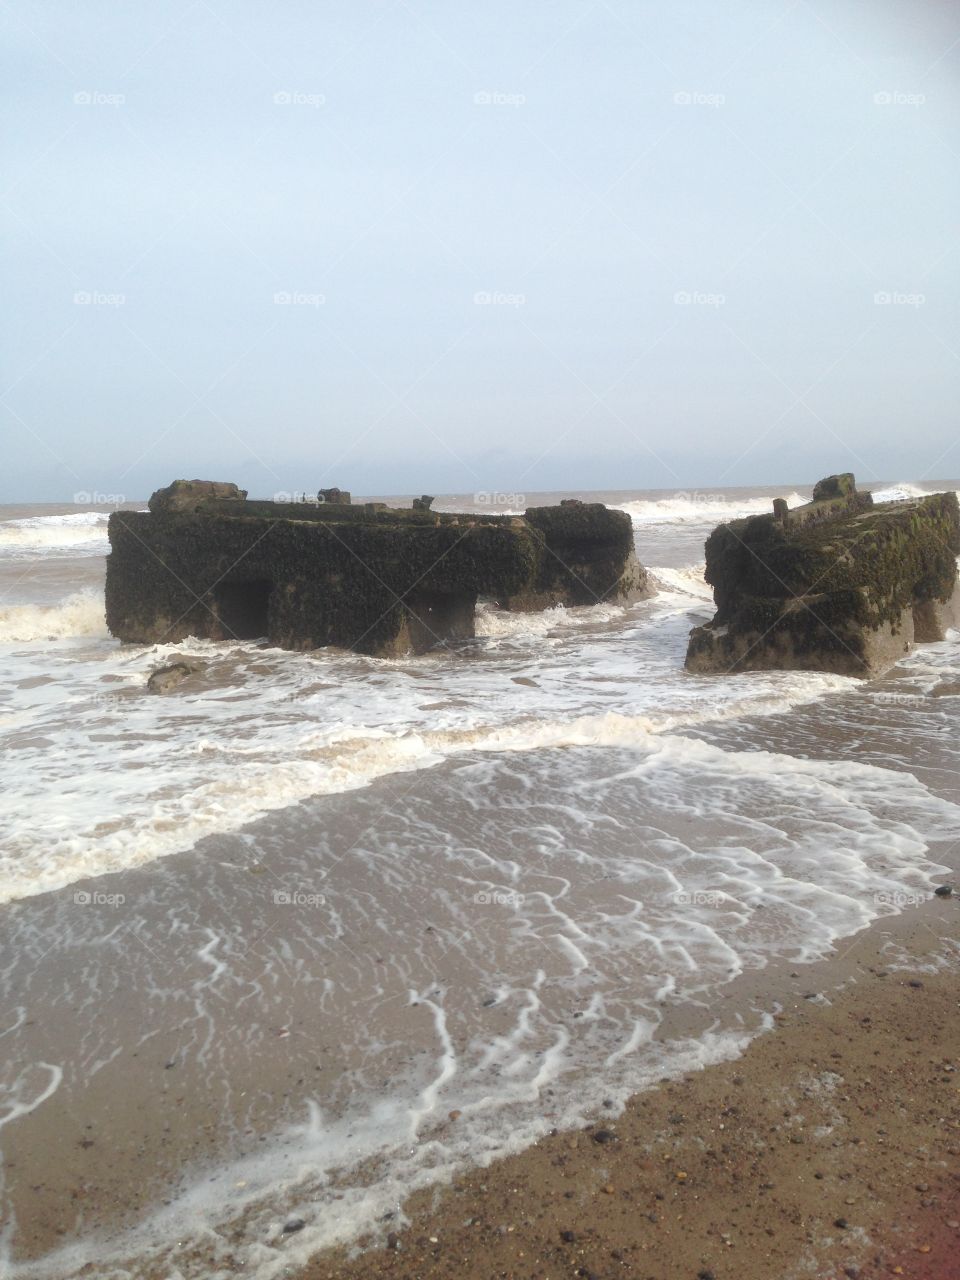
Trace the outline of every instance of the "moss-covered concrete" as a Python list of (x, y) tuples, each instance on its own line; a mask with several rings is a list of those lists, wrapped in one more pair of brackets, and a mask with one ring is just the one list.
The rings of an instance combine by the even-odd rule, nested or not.
[(604, 599), (629, 599), (646, 590), (646, 574), (636, 562), (630, 517), (599, 505), (536, 509), (523, 518), (432, 513), (421, 504), (417, 510), (378, 509), (344, 504), (280, 504), (250, 500), (231, 486), (182, 481), (153, 496), (148, 513), (115, 512), (109, 522), (111, 550), (107, 565), (107, 623), (113, 635), (130, 642), (176, 642), (190, 635), (219, 640), (266, 635), (273, 644), (297, 650), (332, 644), (386, 657), (473, 636), (475, 603), (480, 595), (512, 607), (542, 608), (550, 604), (591, 604)]
[(950, 613), (957, 583), (956, 557), (960, 550), (960, 516), (955, 492), (877, 505), (858, 503), (860, 496), (849, 488), (811, 504), (814, 518), (804, 518), (804, 507), (784, 521), (771, 514), (720, 525), (706, 542), (706, 579), (713, 586), (717, 613), (712, 622), (691, 632), (686, 666), (693, 671), (728, 671), (777, 668), (817, 669), (855, 675), (875, 674), (908, 651), (915, 639), (938, 638)]

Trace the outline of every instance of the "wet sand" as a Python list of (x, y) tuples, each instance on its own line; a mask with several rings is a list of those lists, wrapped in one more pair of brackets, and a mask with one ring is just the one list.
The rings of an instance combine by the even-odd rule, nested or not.
[(954, 898), (934, 902), (862, 933), (834, 958), (793, 971), (774, 1029), (755, 1040), (742, 1057), (639, 1094), (620, 1115), (607, 1114), (580, 1132), (552, 1134), (524, 1153), (460, 1177), (445, 1191), (415, 1196), (352, 1258), (344, 1251), (316, 1258), (299, 1280), (438, 1277), (517, 1278), (637, 1276), (650, 1280), (779, 1280), (805, 1276), (948, 1280), (960, 1276), (960, 903)]

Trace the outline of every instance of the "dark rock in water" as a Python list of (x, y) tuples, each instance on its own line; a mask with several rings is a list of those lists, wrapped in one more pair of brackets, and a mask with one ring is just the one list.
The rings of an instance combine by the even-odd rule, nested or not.
[(305, 1221), (299, 1217), (286, 1221), (282, 1229), (282, 1234), (292, 1234), (301, 1231), (306, 1225)]
[(475, 606), (480, 596), (498, 600), (513, 611), (633, 600), (653, 593), (646, 572), (637, 560), (630, 516), (599, 504), (531, 508), (521, 517), (429, 512), (430, 495), (423, 495), (414, 511), (352, 504), (345, 490), (322, 490), (319, 504), (249, 500), (235, 485), (203, 481), (179, 481), (152, 496), (149, 512), (114, 512), (109, 525), (111, 552), (107, 560), (106, 611), (109, 630), (126, 643), (175, 643), (191, 636), (214, 640), (265, 640), (284, 649), (307, 650), (331, 644), (382, 657), (425, 652), (438, 646), (475, 637)]
[(566, 499), (561, 499), (560, 506), (563, 507), (569, 507), (582, 506), (583, 504), (581, 499), (575, 498), (568, 498)]
[(390, 1232), (387, 1236), (386, 1244), (388, 1249), (395, 1250), (399, 1248), (399, 1235), (395, 1232)]
[(595, 1131), (592, 1135), (593, 1140), (597, 1143), (602, 1145), (611, 1142), (616, 1141), (616, 1134), (609, 1130), (604, 1129), (600, 1129)]
[(855, 479), (853, 473), (840, 473), (823, 478), (815, 484), (813, 491), (813, 501), (815, 502), (829, 499), (847, 497), (856, 492)]
[(435, 499), (433, 496), (424, 494), (419, 498), (414, 498), (412, 504), (412, 510), (429, 511)]
[(935, 895), (942, 898), (947, 898), (951, 896), (953, 892), (953, 887), (950, 885), (940, 885), (934, 890)]
[(247, 497), (247, 490), (240, 490), (234, 483), (196, 480), (176, 480), (168, 486), (155, 492), (148, 501), (148, 508), (153, 514), (197, 511), (203, 504), (211, 500), (232, 500), (241, 501)]
[(175, 688), (190, 676), (201, 670), (200, 664), (181, 661), (159, 668), (152, 672), (147, 681), (147, 688), (153, 693), (165, 693)]
[(876, 675), (910, 651), (915, 643), (944, 639), (946, 629), (960, 621), (960, 595), (955, 558), (960, 551), (960, 510), (955, 492), (874, 505), (870, 494), (859, 494), (849, 474), (820, 481), (812, 503), (789, 511), (751, 517), (717, 526), (706, 542), (706, 581), (713, 587), (717, 610), (713, 621), (690, 632), (686, 669), (696, 673), (725, 673), (752, 670), (817, 670), (862, 677)]

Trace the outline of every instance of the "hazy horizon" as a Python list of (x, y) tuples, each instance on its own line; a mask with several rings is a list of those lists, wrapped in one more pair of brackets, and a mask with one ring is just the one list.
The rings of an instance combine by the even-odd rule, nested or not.
[(737, 3), (720, 11), (701, 0), (671, 6), (580, 0), (475, 6), (414, 0), (316, 6), (292, 0), (268, 12), (253, 4), (179, 0), (124, 12), (104, 0), (12, 2), (2, 20), (7, 118), (3, 212), (8, 264), (2, 388), (5, 442), (0, 502), (70, 501), (77, 492), (144, 496), (178, 476), (233, 480), (259, 494), (336, 484), (362, 493), (722, 488), (853, 470), (861, 484), (905, 480), (924, 485), (960, 467), (955, 415), (958, 393), (956, 210), (960, 193), (955, 145), (960, 41), (947, 9), (899, 0), (874, 6)]

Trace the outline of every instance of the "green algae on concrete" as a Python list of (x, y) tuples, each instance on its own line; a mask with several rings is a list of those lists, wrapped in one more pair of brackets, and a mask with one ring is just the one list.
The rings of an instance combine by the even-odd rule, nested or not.
[(957, 616), (957, 555), (960, 551), (960, 513), (955, 492), (874, 505), (868, 495), (857, 494), (851, 475), (820, 481), (817, 501), (789, 512), (786, 519), (766, 514), (717, 526), (706, 542), (706, 580), (713, 586), (717, 612), (711, 623), (692, 631), (685, 666), (696, 673), (765, 669), (811, 669), (861, 676), (876, 674), (909, 651), (914, 642), (941, 638)]
[(307, 649), (331, 644), (382, 657), (424, 651), (444, 642), (473, 637), (477, 598), (495, 599), (506, 607), (540, 609), (553, 604), (590, 604), (609, 599), (626, 601), (648, 592), (645, 570), (637, 565), (629, 516), (596, 504), (534, 509), (527, 518), (432, 512), (422, 499), (415, 510), (346, 503), (277, 503), (249, 499), (235, 486), (203, 481), (179, 481), (152, 496), (148, 512), (116, 512), (110, 517), (106, 593), (107, 623), (112, 633), (125, 641), (175, 643), (191, 635), (216, 640), (263, 637), (283, 648)]

